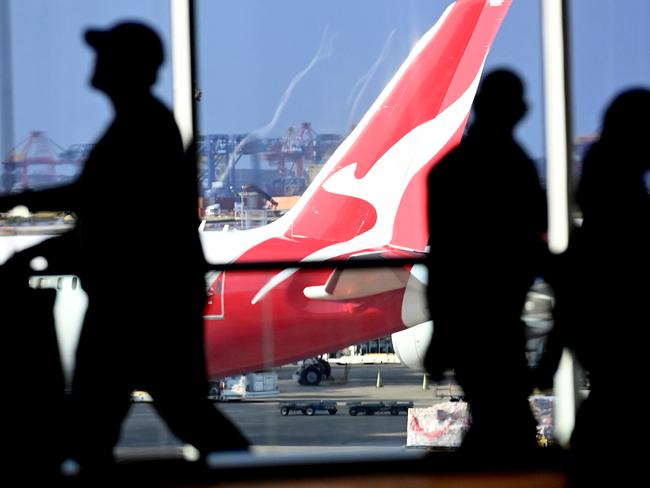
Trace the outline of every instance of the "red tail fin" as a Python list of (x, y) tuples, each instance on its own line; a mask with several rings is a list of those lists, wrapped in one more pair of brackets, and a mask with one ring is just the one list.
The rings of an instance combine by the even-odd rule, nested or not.
[(458, 0), (448, 8), (435, 26), (423, 36), (400, 69), (352, 133), (337, 150), (291, 212), (286, 216), (290, 225), (285, 233), (289, 237), (305, 237), (337, 243), (316, 252), (313, 258), (326, 259), (365, 248), (390, 244), (416, 250), (424, 250), (428, 240), (426, 221), (426, 177), (431, 167), (451, 148), (458, 143), (463, 132), (488, 50), (512, 0)]

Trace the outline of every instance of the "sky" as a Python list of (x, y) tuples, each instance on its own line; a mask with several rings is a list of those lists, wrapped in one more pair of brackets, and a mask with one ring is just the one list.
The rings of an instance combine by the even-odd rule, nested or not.
[[(433, 25), (450, 1), (444, 0), (196, 0), (197, 24), (198, 84), (204, 95), (199, 103), (200, 134), (258, 132), (273, 136), (283, 135), (288, 127), (309, 121), (316, 132), (344, 134), (357, 122), (405, 58), (416, 40)], [(13, 131), (16, 144), (27, 137), (32, 130), (43, 130), (60, 146), (96, 141), (111, 118), (111, 109), (105, 97), (87, 85), (93, 68), (93, 52), (83, 42), (83, 32), (90, 27), (107, 27), (119, 20), (136, 19), (154, 26), (169, 47), (169, 3), (165, 0), (1, 0), (9, 3), (11, 36), (11, 70), (3, 66), (0, 76), (10, 76), (13, 83)], [(603, 109), (617, 92), (632, 85), (650, 85), (650, 2), (646, 0), (572, 0), (570, 11), (574, 134), (581, 135), (597, 131)], [(486, 62), (486, 69), (506, 66), (520, 73), (526, 84), (530, 111), (516, 133), (533, 158), (543, 157), (543, 98), (539, 0), (514, 0)], [(161, 71), (155, 91), (166, 103), (172, 104), (172, 80), (168, 60)], [(289, 96), (279, 105), (292, 79), (304, 70)]]
[[(331, 40), (328, 52), (299, 83), (270, 133), (276, 135), (283, 134), (289, 126), (309, 121), (316, 132), (345, 134), (358, 121), (402, 63), (418, 39), (433, 26), (450, 2), (437, 0), (330, 0), (326, 2), (297, 2), (292, 0), (221, 2), (203, 0), (198, 2), (199, 22), (198, 50), (200, 71), (199, 78), (204, 95), (199, 114), (202, 126), (208, 132), (242, 132), (266, 127), (273, 117), (282, 95), (293, 77), (309, 64), (316, 54), (321, 42)], [(487, 67), (513, 65), (529, 82), (529, 90), (541, 94), (539, 54), (539, 13), (537, 8), (528, 8), (521, 0), (513, 5), (501, 32), (487, 61)], [(528, 34), (534, 42), (512, 43), (507, 40), (521, 30), (512, 27), (528, 25)], [(541, 131), (541, 117), (539, 111), (524, 122)], [(537, 1), (523, 0), (534, 6)], [(232, 46), (222, 50), (218, 46)]]

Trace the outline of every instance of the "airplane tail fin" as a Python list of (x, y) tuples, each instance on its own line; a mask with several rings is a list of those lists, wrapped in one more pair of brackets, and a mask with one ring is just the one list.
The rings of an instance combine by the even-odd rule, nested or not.
[(424, 251), (428, 240), (426, 208), (426, 181), (428, 172), (443, 155), (460, 141), (469, 113), (488, 51), (512, 0), (458, 0), (449, 6), (435, 26), (430, 29), (415, 46), (407, 59), (353, 131), (335, 152), (296, 205), (282, 220), (286, 223), (285, 236), (296, 239), (307, 238), (333, 243), (326, 249), (322, 249), (312, 258), (327, 259), (364, 248), (391, 245), (418, 251)]

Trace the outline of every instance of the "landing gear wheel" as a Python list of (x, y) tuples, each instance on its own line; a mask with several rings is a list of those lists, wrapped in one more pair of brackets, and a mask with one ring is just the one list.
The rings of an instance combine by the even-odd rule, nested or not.
[(302, 373), (298, 382), (302, 385), (315, 386), (319, 385), (322, 379), (322, 374), (318, 367), (314, 366), (308, 366)]

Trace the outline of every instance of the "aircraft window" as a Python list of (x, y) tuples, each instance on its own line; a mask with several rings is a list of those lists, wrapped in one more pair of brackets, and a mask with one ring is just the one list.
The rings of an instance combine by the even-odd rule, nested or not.
[(222, 282), (220, 281), (215, 284), (215, 292), (216, 294), (220, 294), (222, 289)]
[(221, 273), (218, 271), (212, 271), (207, 273), (205, 278), (206, 286), (206, 291), (210, 297), (212, 293), (213, 294), (220, 293), (220, 289), (221, 283), (218, 279)]

